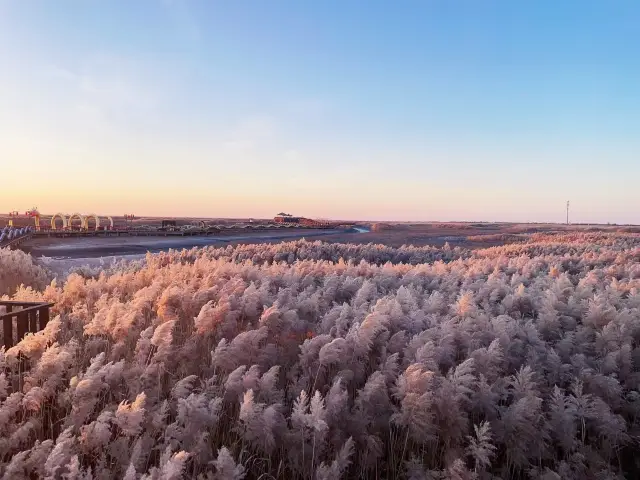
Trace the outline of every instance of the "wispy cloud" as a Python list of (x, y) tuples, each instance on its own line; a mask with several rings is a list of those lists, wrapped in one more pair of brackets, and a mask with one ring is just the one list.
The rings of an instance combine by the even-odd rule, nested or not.
[(85, 122), (89, 125), (104, 127), (108, 124), (116, 124), (123, 121), (129, 122), (131, 118), (150, 114), (158, 103), (159, 96), (157, 83), (150, 71), (133, 60), (113, 55), (97, 54), (87, 59), (78, 66), (72, 68), (65, 65), (53, 64), (44, 69), (45, 78), (49, 81), (58, 81), (69, 97), (68, 110), (81, 122)]

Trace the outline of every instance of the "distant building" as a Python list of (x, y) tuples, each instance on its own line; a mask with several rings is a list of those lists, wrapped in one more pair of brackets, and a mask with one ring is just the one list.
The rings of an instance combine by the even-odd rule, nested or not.
[(293, 215), (285, 214), (281, 214), (274, 217), (274, 222), (277, 223), (300, 223), (303, 219), (303, 217), (291, 216)]

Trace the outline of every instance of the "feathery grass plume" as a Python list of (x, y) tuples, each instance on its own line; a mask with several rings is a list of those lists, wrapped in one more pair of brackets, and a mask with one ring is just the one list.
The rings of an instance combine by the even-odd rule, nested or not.
[(357, 413), (357, 417), (363, 424), (372, 426), (374, 432), (381, 432), (388, 423), (392, 410), (386, 380), (382, 372), (376, 371), (371, 374), (363, 388), (357, 391), (355, 402), (355, 413)]
[(101, 394), (108, 386), (98, 374), (99, 370), (102, 366), (104, 359), (104, 353), (92, 359), (92, 363), (83, 377), (70, 389), (72, 393), (72, 410), (68, 419), (74, 426), (81, 426), (99, 403)]
[(324, 345), (320, 348), (319, 355), (319, 360), (321, 364), (326, 366), (334, 363), (341, 364), (348, 350), (348, 345), (345, 339), (339, 337)]
[(511, 376), (510, 379), (511, 390), (513, 395), (516, 400), (523, 398), (530, 395), (536, 395), (538, 392), (537, 384), (534, 379), (534, 373), (531, 367), (527, 365), (522, 367), (516, 374)]
[(557, 386), (554, 386), (553, 392), (550, 401), (549, 423), (551, 435), (565, 452), (569, 452), (573, 449), (576, 442), (577, 426), (576, 422), (577, 414), (575, 407), (570, 397), (566, 396), (564, 392)]
[[(388, 331), (387, 327), (389, 320), (386, 315), (380, 314), (374, 312), (366, 317), (362, 323), (354, 330), (355, 336), (355, 341), (353, 344), (354, 351), (359, 355), (366, 356), (373, 347), (379, 335)], [(345, 338), (349, 339), (349, 335)]]
[(277, 388), (278, 385), (279, 375), (281, 367), (279, 365), (275, 365), (262, 375), (258, 383), (259, 389), (258, 399), (266, 404), (281, 403), (283, 399), (283, 392)]
[(416, 362), (419, 363), (427, 369), (434, 371), (439, 371), (438, 351), (435, 342), (430, 340), (420, 346), (420, 344), (423, 340), (420, 334), (410, 340), (409, 344), (405, 350), (405, 357), (411, 358), (411, 351), (415, 349), (414, 357)]
[(398, 378), (396, 383), (394, 396), (400, 400), (409, 393), (420, 393), (426, 391), (432, 381), (433, 376), (433, 372), (429, 371), (423, 369), (422, 365), (416, 363), (409, 365), (406, 369)]
[(496, 338), (491, 341), (489, 346), (485, 348), (479, 348), (471, 354), (477, 371), (491, 381), (495, 381), (502, 371), (502, 366), (504, 359), (503, 351), (500, 345), (500, 340)]
[(388, 385), (391, 386), (399, 374), (400, 368), (400, 354), (396, 352), (388, 356), (384, 361), (384, 363), (380, 369), (381, 374), (383, 375)]
[(239, 417), (239, 429), (241, 437), (248, 445), (261, 450), (268, 455), (271, 454), (276, 445), (275, 438), (277, 431), (281, 430), (284, 426), (284, 419), (279, 411), (281, 405), (272, 405), (266, 408), (264, 404), (254, 402), (254, 393), (251, 388), (245, 392), (243, 400), (241, 403)]
[(51, 279), (51, 275), (41, 266), (34, 264), (32, 257), (18, 249), (14, 250), (7, 248), (0, 248), (0, 296), (13, 294), (20, 285), (27, 285), (39, 289), (43, 289)]
[(475, 364), (474, 358), (469, 358), (451, 370), (447, 376), (447, 378), (453, 387), (455, 400), (462, 401), (468, 401), (473, 393), (476, 389)]
[(38, 361), (42, 356), (49, 344), (55, 341), (61, 329), (61, 316), (57, 316), (48, 323), (44, 329), (36, 333), (27, 333), (19, 343), (6, 351), (7, 360), (11, 362), (15, 362), (19, 354), (27, 357), (32, 365), (36, 365)]
[(212, 362), (214, 366), (226, 370), (231, 370), (236, 368), (241, 365), (250, 365), (259, 357), (258, 353), (262, 344), (267, 337), (268, 331), (266, 327), (260, 327), (260, 328), (239, 333), (229, 344), (223, 338), (212, 354)]
[(473, 292), (467, 291), (460, 294), (454, 307), (453, 306), (453, 310), (455, 314), (461, 317), (468, 317), (477, 314), (477, 308), (476, 306)]
[(259, 319), (259, 324), (268, 328), (272, 331), (280, 330), (281, 332), (287, 323), (283, 317), (283, 313), (276, 304), (264, 309)]
[(328, 425), (338, 427), (345, 424), (346, 417), (349, 413), (349, 395), (347, 390), (343, 387), (341, 378), (337, 377), (334, 381), (330, 389), (325, 398), (326, 410), (326, 417)]
[(321, 349), (332, 342), (331, 336), (327, 334), (322, 334), (306, 340), (300, 346), (300, 358), (299, 356), (300, 365), (311, 374), (312, 371), (314, 376), (317, 372), (319, 366), (318, 362)]
[(457, 458), (446, 468), (445, 473), (445, 477), (448, 480), (473, 480), (477, 477), (473, 473), (469, 471), (464, 463), (461, 459)]
[(401, 374), (396, 383), (396, 391), (394, 395), (400, 402), (400, 409), (391, 416), (391, 422), (406, 429), (408, 435), (416, 441), (424, 443), (435, 438), (436, 428), (434, 421), (434, 413), (432, 406), (434, 400), (432, 391), (429, 389), (433, 380), (433, 373), (422, 369), (420, 364), (412, 364)]
[(213, 429), (218, 423), (223, 402), (222, 398), (211, 398), (203, 393), (192, 393), (186, 398), (182, 399), (178, 399), (175, 420), (175, 422), (167, 426), (165, 430), (165, 439), (173, 445), (177, 445), (184, 449), (193, 450), (196, 439), (193, 433), (200, 430)]
[(79, 441), (82, 448), (86, 451), (97, 451), (108, 446), (113, 434), (111, 426), (114, 422), (114, 416), (113, 412), (107, 410), (101, 412), (96, 420), (87, 425), (83, 425), (80, 429)]
[(246, 474), (245, 468), (241, 464), (237, 464), (229, 451), (226, 447), (219, 448), (217, 459), (213, 462), (212, 462), (216, 470), (214, 476), (214, 480), (243, 480)]
[(165, 289), (157, 303), (157, 313), (159, 318), (164, 322), (170, 321), (175, 322), (183, 311), (188, 308), (188, 302), (181, 287), (177, 285), (170, 285)]
[(153, 434), (153, 428), (149, 428), (137, 438), (130, 452), (129, 460), (129, 465), (126, 469), (129, 470), (129, 467), (133, 467), (134, 472), (143, 471), (146, 467), (153, 448), (156, 446), (156, 441)]
[(146, 400), (146, 396), (144, 391), (136, 396), (135, 402), (129, 403), (125, 401), (120, 403), (117, 409), (114, 422), (125, 436), (134, 437), (138, 435), (142, 430), (142, 425), (146, 411), (144, 407)]
[(41, 442), (37, 439), (30, 451), (29, 457), (26, 459), (25, 464), (27, 472), (32, 474), (39, 478), (45, 476), (45, 467), (47, 459), (54, 446), (54, 440), (48, 439)]
[(159, 478), (161, 480), (179, 480), (183, 478), (183, 472), (186, 466), (186, 463), (189, 457), (188, 453), (184, 451), (175, 453), (162, 465)]
[(175, 384), (171, 390), (171, 397), (174, 399), (185, 398), (192, 392), (195, 387), (195, 383), (198, 381), (198, 377), (195, 375), (190, 375), (180, 380)]
[(483, 422), (479, 425), (474, 425), (474, 436), (468, 436), (467, 439), (469, 442), (467, 449), (467, 455), (473, 459), (476, 473), (486, 470), (491, 464), (491, 459), (495, 453), (496, 447), (491, 443), (492, 439), (491, 430), (489, 422)]
[(387, 352), (391, 354), (398, 354), (404, 350), (409, 340), (407, 333), (403, 329), (394, 333), (389, 339), (386, 345)]
[(9, 444), (12, 450), (19, 450), (25, 447), (29, 442), (33, 436), (37, 435), (42, 428), (42, 421), (37, 417), (31, 417), (18, 426), (11, 434), (9, 438)]
[(175, 320), (169, 320), (157, 326), (154, 331), (153, 335), (151, 338), (151, 344), (157, 348), (156, 352), (153, 358), (158, 362), (165, 362), (171, 352), (171, 346), (173, 339), (173, 330), (175, 326)]
[(63, 480), (76, 480), (80, 479), (82, 474), (79, 460), (78, 455), (73, 455), (70, 461), (66, 467), (66, 472), (62, 474)]
[(225, 396), (225, 400), (231, 401), (235, 401), (241, 395), (244, 390), (244, 383), (243, 381), (245, 373), (247, 369), (245, 365), (241, 365), (229, 374), (224, 384)]
[(73, 338), (63, 345), (59, 345), (57, 342), (47, 347), (35, 366), (31, 371), (27, 373), (24, 379), (25, 388), (38, 385), (46, 391), (48, 395), (52, 395), (65, 384), (68, 377), (69, 369), (71, 368), (79, 347), (78, 341)]
[(260, 367), (257, 365), (252, 365), (249, 369), (243, 376), (242, 380), (243, 388), (247, 390), (250, 389), (257, 389), (259, 384), (260, 378)]
[(506, 467), (514, 466), (518, 468), (525, 468), (532, 459), (541, 458), (547, 456), (549, 437), (547, 431), (547, 427), (542, 414), (542, 399), (535, 396), (526, 396), (512, 403), (504, 412), (500, 421), (497, 425), (497, 432), (500, 441), (504, 444), (508, 461)]
[(123, 478), (123, 480), (136, 480), (137, 478), (137, 473), (135, 468), (133, 464), (130, 464), (127, 469)]
[(159, 430), (164, 426), (168, 416), (170, 408), (169, 407), (169, 403), (166, 399), (152, 412), (151, 419), (151, 425), (154, 429)]
[(198, 315), (194, 320), (194, 323), (197, 333), (202, 334), (215, 332), (216, 327), (224, 322), (231, 309), (231, 304), (227, 301), (222, 301), (218, 302), (211, 300), (202, 307)]
[(316, 391), (310, 402), (310, 413), (308, 418), (310, 427), (311, 426), (315, 432), (325, 432), (328, 427), (326, 421), (326, 413), (324, 400), (321, 395), (319, 391)]
[(47, 397), (46, 392), (40, 387), (33, 387), (25, 394), (22, 400), (22, 403), (24, 410), (36, 412), (40, 410), (44, 404)]
[(294, 403), (293, 408), (291, 415), (291, 420), (294, 428), (299, 429), (304, 429), (305, 426), (308, 425), (308, 420), (307, 418), (308, 414), (309, 402), (309, 398), (306, 392), (302, 390), (299, 395), (296, 399)]
[(29, 454), (30, 454), (30, 450), (26, 450), (16, 454), (12, 456), (8, 464), (4, 470), (4, 473), (2, 479), (5, 480), (27, 480), (30, 478), (27, 474), (27, 465), (26, 460)]
[(278, 445), (278, 443), (283, 436), (286, 429), (286, 421), (282, 413), (284, 408), (281, 404), (277, 403), (268, 406), (264, 411), (262, 415), (263, 430), (262, 435), (262, 447), (265, 453), (271, 456)]
[[(104, 305), (100, 304), (100, 308), (95, 314), (89, 323), (84, 326), (84, 333), (87, 335), (111, 335), (114, 340), (118, 340), (123, 338), (123, 332), (126, 337), (127, 327), (134, 323), (130, 320), (122, 321), (130, 315), (127, 308), (128, 306), (117, 298), (111, 298), (103, 297)], [(116, 333), (117, 328), (120, 332)]]
[[(640, 413), (638, 345), (640, 338), (640, 239), (637, 233), (562, 232), (525, 235), (515, 244), (480, 249), (340, 244), (298, 241), (273, 244), (197, 248), (148, 256), (142, 265), (109, 267), (92, 279), (75, 274), (43, 289), (17, 288), (16, 298), (52, 301), (56, 317), (41, 334), (27, 335), (18, 348), (0, 354), (0, 452), (5, 460), (4, 471), (32, 478), (47, 478), (46, 466), (61, 477), (108, 479), (115, 477), (158, 479), (163, 473), (206, 479), (241, 477), (246, 471), (234, 461), (231, 451), (251, 475), (275, 478), (382, 475), (415, 478), (558, 478), (636, 478), (640, 473), (634, 462), (634, 426)], [(353, 445), (349, 468), (333, 468), (351, 437)], [(143, 392), (148, 396), (142, 416), (130, 417), (133, 399)], [(73, 427), (69, 437), (54, 448), (53, 441), (65, 427)], [(211, 329), (198, 334), (194, 317)], [(28, 361), (18, 361), (17, 351), (28, 351)], [(226, 457), (217, 448), (230, 446)], [(209, 357), (210, 341), (218, 343)]]
[(154, 332), (153, 326), (150, 326), (141, 332), (136, 344), (135, 351), (135, 356), (136, 362), (140, 367), (144, 367), (150, 362), (152, 353), (152, 343), (151, 343)]
[(4, 401), (0, 407), (0, 431), (6, 431), (9, 424), (13, 419), (16, 414), (20, 411), (22, 405), (23, 395), (21, 392), (14, 392)]
[(324, 462), (320, 464), (316, 471), (316, 480), (337, 480), (341, 478), (343, 474), (347, 471), (351, 462), (350, 458), (353, 454), (354, 448), (354, 442), (350, 436), (337, 454), (333, 462), (328, 467)]
[(44, 465), (44, 470), (47, 477), (56, 478), (57, 474), (65, 472), (65, 466), (68, 465), (71, 459), (75, 441), (72, 427), (69, 427), (60, 434), (57, 439), (55, 445), (49, 454)]

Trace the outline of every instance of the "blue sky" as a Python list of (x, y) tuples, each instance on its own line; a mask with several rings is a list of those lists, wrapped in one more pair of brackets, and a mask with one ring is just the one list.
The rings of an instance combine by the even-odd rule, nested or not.
[(111, 0), (0, 0), (0, 175), (25, 180), (5, 186), (0, 194), (0, 210), (22, 210), (36, 204), (43, 212), (74, 211), (114, 214), (267, 217), (283, 210), (312, 217), (415, 220), (563, 221), (565, 200), (571, 199), (574, 221), (640, 223), (640, 56), (640, 6), (637, 2), (541, 1), (267, 1)]

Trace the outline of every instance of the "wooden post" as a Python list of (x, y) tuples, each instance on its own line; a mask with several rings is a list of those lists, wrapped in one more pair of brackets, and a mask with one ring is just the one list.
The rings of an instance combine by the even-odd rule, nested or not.
[[(0, 316), (4, 338), (4, 344), (7, 349), (12, 347), (23, 339), (27, 332), (36, 333), (45, 328), (50, 319), (50, 314), (49, 309), (52, 304), (37, 302), (30, 302), (0, 301), (0, 305), (6, 306), (6, 313)], [(13, 327), (13, 319), (16, 318), (16, 328)], [(14, 341), (14, 332), (16, 336)]]
[(32, 311), (28, 313), (29, 325), (29, 332), (34, 333), (38, 332), (38, 312), (36, 311)]
[(48, 323), (50, 318), (49, 306), (40, 309), (39, 314), (39, 323), (40, 331), (44, 329)]
[[(12, 348), (13, 344), (13, 315), (6, 315), (3, 320), (3, 326), (4, 344), (6, 349)], [(6, 309), (7, 314), (10, 314), (12, 311), (12, 306), (8, 305), (7, 304)]]
[(17, 312), (16, 317), (17, 315), (17, 342), (19, 343), (24, 337), (28, 330), (29, 325), (29, 321), (28, 312), (26, 313)]

